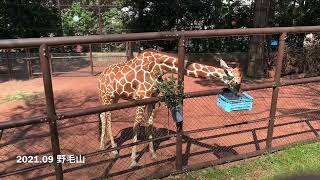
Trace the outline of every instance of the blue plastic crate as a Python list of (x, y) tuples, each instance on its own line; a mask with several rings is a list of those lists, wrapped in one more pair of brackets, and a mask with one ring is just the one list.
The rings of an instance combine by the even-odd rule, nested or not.
[(251, 110), (253, 106), (253, 98), (249, 95), (247, 93), (243, 93), (242, 96), (238, 97), (230, 93), (227, 93), (223, 94), (219, 94), (217, 101), (217, 105), (223, 109), (227, 112), (243, 110)]

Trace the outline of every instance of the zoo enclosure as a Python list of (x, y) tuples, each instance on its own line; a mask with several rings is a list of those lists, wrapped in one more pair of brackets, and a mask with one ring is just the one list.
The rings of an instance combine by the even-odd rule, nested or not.
[[(0, 130), (43, 123), (49, 123), (53, 157), (56, 177), (58, 179), (63, 179), (62, 165), (57, 163), (57, 157), (60, 153), (59, 135), (57, 129), (57, 124), (60, 120), (100, 113), (107, 111), (113, 111), (126, 108), (150, 104), (158, 102), (160, 98), (153, 98), (142, 100), (116, 104), (107, 106), (102, 106), (81, 110), (59, 113), (55, 108), (49, 59), (50, 55), (49, 46), (76, 44), (83, 44), (128, 41), (170, 39), (179, 39), (178, 48), (179, 68), (178, 79), (179, 83), (183, 83), (184, 79), (184, 61), (187, 38), (218, 37), (216, 36), (236, 36), (257, 35), (277, 33), (281, 33), (279, 41), (278, 55), (275, 78), (273, 82), (259, 84), (244, 87), (243, 90), (248, 91), (268, 88), (272, 88), (272, 95), (270, 111), (268, 119), (262, 119), (251, 121), (245, 123), (256, 123), (264, 120), (268, 120), (268, 128), (266, 142), (266, 148), (252, 153), (248, 153), (226, 158), (219, 159), (218, 161), (201, 163), (193, 166), (185, 166), (183, 160), (182, 146), (184, 138), (188, 135), (194, 133), (218, 129), (220, 127), (210, 127), (184, 132), (181, 127), (174, 133), (158, 138), (163, 139), (172, 137), (176, 137), (176, 151), (175, 155), (176, 169), (172, 171), (161, 172), (155, 175), (159, 177), (188, 170), (200, 168), (215, 164), (237, 160), (254, 156), (279, 149), (279, 147), (275, 148), (272, 147), (273, 133), (275, 122), (278, 96), (280, 88), (279, 87), (320, 81), (320, 77), (316, 77), (293, 80), (280, 80), (282, 64), (285, 46), (285, 38), (288, 33), (317, 32), (320, 31), (320, 26), (312, 27), (293, 27), (271, 28), (260, 28), (211, 30), (195, 31), (164, 32), (150, 33), (141, 33), (114, 35), (78, 37), (63, 37), (32, 39), (0, 40), (0, 48), (6, 49), (13, 48), (40, 47), (39, 52), (45, 92), (47, 113), (45, 116), (13, 121), (4, 122), (0, 124)], [(186, 99), (216, 95), (222, 92), (219, 90), (209, 90), (207, 91), (195, 92), (186, 94)], [(133, 143), (115, 148), (111, 148), (95, 153), (108, 152), (149, 142), (151, 139), (137, 143)], [(320, 109), (315, 110), (301, 113), (319, 113)], [(236, 126), (240, 124), (231, 124), (227, 126)], [(319, 140), (319, 135), (318, 137), (312, 140)], [(20, 173), (18, 171), (13, 173)]]
[[(107, 61), (113, 62), (118, 61), (123, 61), (131, 59), (133, 55), (132, 48), (132, 44), (129, 42), (125, 42), (126, 48), (125, 52), (117, 53), (111, 53), (106, 52), (102, 53), (96, 53), (93, 48), (94, 44), (90, 44), (86, 45), (88, 50), (79, 52), (69, 53), (51, 53), (51, 57), (49, 59), (51, 71), (52, 75), (69, 74), (73, 74), (76, 76), (87, 75), (91, 74), (92, 76), (100, 72), (93, 68), (100, 66), (99, 63), (102, 58)], [(31, 79), (35, 76), (42, 75), (40, 67), (39, 56), (34, 53), (29, 52), (33, 49), (27, 48), (26, 47), (25, 52), (12, 53), (8, 51), (10, 50), (5, 50), (2, 54), (1, 60), (3, 61), (0, 66), (6, 68), (5, 72), (6, 72), (9, 80), (15, 79), (19, 76), (25, 75), (25, 78)]]

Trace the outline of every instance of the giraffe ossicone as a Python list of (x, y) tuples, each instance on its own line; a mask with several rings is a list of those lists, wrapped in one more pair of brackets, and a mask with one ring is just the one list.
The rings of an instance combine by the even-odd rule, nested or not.
[[(156, 84), (163, 75), (169, 73), (178, 73), (178, 60), (177, 56), (162, 52), (150, 49), (147, 49), (137, 54), (137, 56), (131, 60), (126, 62), (112, 65), (108, 67), (100, 74), (99, 81), (99, 97), (103, 105), (109, 105), (118, 102), (119, 99), (132, 100), (144, 99), (158, 96), (159, 92), (155, 90)], [(242, 79), (242, 71), (238, 68), (231, 68), (222, 60), (220, 60), (221, 68), (195, 63), (185, 63), (186, 75), (197, 78), (217, 78), (229, 86), (229, 88), (234, 90), (235, 93), (239, 93)], [(147, 122), (146, 123), (148, 127), (148, 138), (153, 139), (153, 128), (154, 106), (153, 104), (151, 109), (144, 106), (137, 107), (133, 127), (133, 141), (136, 142), (140, 124), (145, 121), (144, 114), (146, 108), (148, 112)], [(117, 147), (112, 133), (111, 118), (111, 112), (105, 112), (100, 114), (101, 126), (100, 148), (104, 150), (107, 137), (110, 137), (111, 147)], [(132, 160), (131, 167), (139, 165), (136, 161), (137, 153), (136, 146), (132, 146)], [(149, 150), (152, 156), (155, 160), (156, 156), (152, 140), (149, 144)], [(117, 150), (114, 154), (118, 154)]]

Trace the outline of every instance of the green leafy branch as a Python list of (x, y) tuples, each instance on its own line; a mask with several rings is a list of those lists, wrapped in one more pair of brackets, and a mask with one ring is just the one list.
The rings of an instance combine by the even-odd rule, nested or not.
[(183, 88), (183, 84), (178, 84), (177, 82), (177, 78), (176, 78), (172, 76), (171, 77), (164, 79), (161, 81), (157, 81), (156, 85), (156, 89), (161, 93), (161, 101), (165, 102), (166, 106), (170, 109), (172, 109), (180, 104), (180, 103), (184, 97)]

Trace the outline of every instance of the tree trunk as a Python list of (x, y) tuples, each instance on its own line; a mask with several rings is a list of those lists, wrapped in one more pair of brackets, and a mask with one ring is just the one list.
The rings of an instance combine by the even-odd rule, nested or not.
[[(249, 59), (247, 72), (247, 76), (255, 78), (260, 78), (264, 76), (265, 74), (265, 65), (266, 63), (264, 58), (265, 50), (265, 46), (266, 40), (265, 36), (259, 35), (254, 35), (256, 36), (251, 36), (250, 40), (249, 49)], [(266, 27), (268, 23), (268, 16), (270, 8), (270, 4), (271, 0), (255, 0), (255, 5), (254, 3), (255, 8), (254, 19), (254, 27), (259, 28)]]

